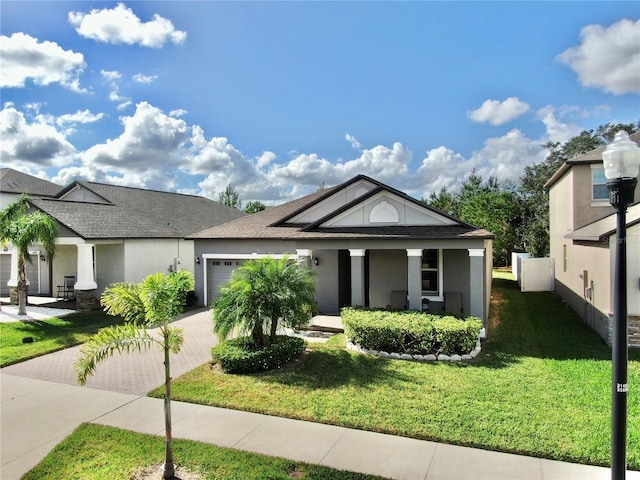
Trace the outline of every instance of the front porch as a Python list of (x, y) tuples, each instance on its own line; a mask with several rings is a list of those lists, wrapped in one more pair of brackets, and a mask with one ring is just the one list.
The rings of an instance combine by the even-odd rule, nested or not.
[(443, 246), (436, 248), (394, 248), (390, 245), (386, 248), (374, 248), (329, 249), (325, 248), (297, 249), (298, 262), (311, 267), (316, 274), (316, 297), (319, 313), (326, 315), (337, 315), (342, 307), (353, 306), (388, 309), (406, 309), (435, 312), (449, 312), (486, 318), (487, 300), (485, 294), (491, 283), (485, 277), (486, 267), (485, 248), (447, 248)]

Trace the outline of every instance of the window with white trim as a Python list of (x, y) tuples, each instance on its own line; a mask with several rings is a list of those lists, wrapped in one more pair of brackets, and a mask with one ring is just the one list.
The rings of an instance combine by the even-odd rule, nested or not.
[(439, 279), (440, 257), (438, 249), (425, 249), (422, 253), (421, 275), (422, 279), (422, 293), (427, 294), (438, 295), (440, 290), (439, 285)]
[(609, 191), (607, 185), (607, 179), (604, 172), (604, 167), (591, 166), (592, 186), (592, 201), (599, 201), (608, 200), (609, 196)]

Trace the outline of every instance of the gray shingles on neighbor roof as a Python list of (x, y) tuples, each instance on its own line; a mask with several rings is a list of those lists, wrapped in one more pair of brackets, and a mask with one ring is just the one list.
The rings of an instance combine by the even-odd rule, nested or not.
[[(616, 233), (617, 214), (613, 213), (601, 219), (597, 220), (574, 231), (565, 235), (565, 238), (574, 240), (591, 241), (601, 241)], [(626, 218), (626, 224), (627, 228), (636, 225), (640, 223), (640, 202), (629, 207)]]
[[(242, 212), (203, 197), (89, 182), (76, 182), (81, 186), (106, 199), (110, 203), (99, 203), (70, 201), (58, 199), (33, 199), (32, 203), (38, 208), (49, 214), (59, 222), (84, 239), (161, 238), (184, 238), (205, 228), (222, 224), (246, 215)], [(69, 190), (68, 186), (62, 193)]]
[(0, 191), (4, 193), (9, 193), (20, 194), (25, 193), (30, 195), (52, 197), (56, 196), (63, 188), (63, 187), (54, 183), (23, 173), (10, 168), (2, 168), (0, 171)]

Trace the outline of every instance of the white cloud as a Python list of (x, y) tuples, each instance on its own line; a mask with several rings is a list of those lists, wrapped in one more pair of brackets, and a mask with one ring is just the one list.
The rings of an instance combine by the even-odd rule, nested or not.
[(91, 10), (89, 14), (82, 12), (71, 12), (67, 15), (69, 21), (81, 36), (105, 43), (120, 44), (138, 44), (145, 47), (160, 48), (168, 41), (177, 44), (183, 43), (187, 36), (186, 32), (175, 29), (171, 21), (155, 14), (152, 21), (142, 22), (131, 9), (120, 3), (114, 9)]
[(58, 83), (68, 89), (78, 92), (84, 91), (80, 86), (79, 77), (86, 65), (82, 54), (61, 48), (57, 43), (46, 41), (40, 42), (35, 38), (23, 33), (14, 33), (9, 37), (0, 35), (0, 62), (3, 66), (0, 70), (0, 87), (24, 87), (26, 82), (29, 78), (37, 85), (48, 85), (54, 83)]
[(146, 84), (150, 84), (154, 82), (157, 78), (157, 77), (158, 76), (154, 75), (135, 74), (133, 77), (133, 80), (138, 83)]
[(57, 124), (62, 126), (70, 124), (77, 124), (79, 123), (84, 124), (93, 123), (98, 121), (105, 117), (104, 113), (93, 114), (90, 110), (86, 109), (81, 111), (79, 109), (76, 113), (70, 114), (64, 114), (57, 118), (56, 121)]
[(485, 179), (494, 176), (500, 181), (509, 180), (517, 180), (522, 174), (526, 166), (543, 161), (549, 152), (541, 146), (541, 141), (528, 138), (519, 129), (513, 129), (505, 135), (500, 137), (486, 139), (482, 149), (472, 154), (470, 161)]
[(116, 108), (121, 111), (123, 110), (132, 104), (131, 100), (127, 97), (120, 94), (120, 90), (117, 82), (122, 76), (120, 72), (116, 71), (111, 71), (101, 70), (101, 74), (104, 79), (108, 82), (110, 89), (108, 97), (110, 101), (117, 102), (119, 103)]
[(582, 85), (589, 87), (601, 88), (606, 92), (618, 95), (629, 93), (640, 93), (640, 20), (634, 21), (624, 19), (607, 28), (597, 24), (585, 26), (580, 33), (581, 43), (577, 46), (569, 48), (557, 56), (558, 60), (570, 66), (577, 74)]
[(513, 129), (504, 136), (487, 139), (481, 149), (475, 152), (468, 158), (444, 146), (439, 147), (428, 151), (416, 173), (405, 181), (406, 191), (417, 198), (426, 197), (432, 192), (438, 193), (444, 186), (450, 191), (458, 191), (463, 181), (474, 168), (486, 180), (491, 176), (495, 177), (500, 181), (517, 181), (522, 175), (525, 167), (543, 161), (549, 153), (542, 146), (543, 140), (530, 139), (517, 129)]
[(81, 153), (80, 157), (85, 163), (104, 167), (120, 174), (138, 172), (151, 177), (160, 172), (174, 168), (175, 160), (182, 154), (181, 150), (189, 140), (190, 130), (184, 121), (167, 116), (157, 108), (145, 102), (137, 103), (135, 112), (132, 116), (120, 117), (125, 130), (120, 136), (105, 143), (96, 145)]
[(478, 109), (468, 112), (468, 117), (475, 122), (482, 123), (487, 122), (494, 126), (501, 125), (518, 117), (526, 113), (529, 109), (528, 103), (522, 101), (515, 97), (510, 97), (501, 102), (497, 100), (486, 100)]
[(261, 169), (267, 166), (276, 160), (277, 156), (274, 152), (266, 151), (265, 152), (257, 158), (256, 165), (257, 169)]
[(359, 151), (362, 149), (362, 144), (353, 136), (351, 134), (347, 133), (345, 137), (347, 141), (351, 143), (352, 148)]
[(0, 110), (0, 136), (2, 140), (0, 150), (3, 165), (12, 165), (12, 168), (20, 168), (29, 169), (70, 164), (74, 160), (75, 148), (66, 139), (63, 134), (59, 132), (52, 126), (41, 120), (29, 123), (23, 113), (11, 107)]
[(122, 75), (121, 74), (120, 72), (116, 71), (111, 71), (101, 70), (101, 74), (103, 78), (113, 81), (113, 80), (120, 79)]
[(580, 114), (579, 111), (567, 106), (561, 107), (559, 110), (554, 107), (549, 105), (537, 111), (537, 116), (545, 126), (548, 140), (552, 142), (564, 143), (581, 133), (583, 129), (577, 125), (572, 123), (564, 123), (559, 118), (569, 115)]
[(185, 115), (188, 113), (187, 110), (181, 109), (177, 109), (169, 112), (169, 116), (174, 117), (180, 117)]

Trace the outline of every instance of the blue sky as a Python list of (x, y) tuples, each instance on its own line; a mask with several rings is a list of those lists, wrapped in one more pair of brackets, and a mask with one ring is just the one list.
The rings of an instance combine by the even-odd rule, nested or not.
[(362, 172), (419, 198), (445, 186), (454, 190), (474, 167), (486, 178), (492, 174), (502, 180), (518, 180), (526, 166), (543, 160), (547, 152), (540, 146), (549, 141), (563, 142), (580, 132), (608, 122), (637, 122), (640, 118), (640, 2), (140, 2), (16, 2), (3, 0), (0, 6), (1, 164), (65, 185), (79, 179), (203, 195), (217, 200), (227, 184), (233, 184), (244, 202), (256, 199), (272, 205), (315, 191), (321, 183), (332, 186)]

